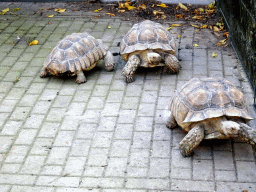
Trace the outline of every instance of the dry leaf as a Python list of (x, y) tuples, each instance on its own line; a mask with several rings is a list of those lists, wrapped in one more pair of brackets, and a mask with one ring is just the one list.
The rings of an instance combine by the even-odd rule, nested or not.
[(172, 24), (171, 27), (177, 27), (182, 26), (182, 24)]
[(111, 13), (106, 13), (106, 14), (111, 16), (115, 16), (115, 14)]
[(201, 8), (196, 9), (200, 12), (204, 12), (204, 10), (205, 9)]
[(98, 19), (100, 17), (98, 16), (94, 16), (94, 18)]
[(203, 25), (202, 27), (201, 25), (201, 29), (203, 29), (207, 28), (207, 25)]
[(214, 51), (211, 55), (211, 57), (215, 58), (216, 56), (217, 58), (217, 55)]
[(178, 38), (182, 37), (180, 36), (182, 35), (177, 35)]
[(139, 8), (137, 8), (138, 10), (142, 9), (146, 9), (146, 5), (144, 4), (141, 5), (137, 7)]
[(202, 16), (193, 16), (192, 19), (195, 19), (202, 20)]
[(33, 41), (29, 43), (29, 46), (34, 45), (36, 45), (40, 42), (37, 40), (33, 40)]
[(13, 8), (12, 10), (15, 12), (21, 9), (19, 8)]
[(166, 18), (166, 15), (161, 15), (161, 18), (162, 20)]
[(45, 15), (48, 17), (54, 17), (54, 15)]
[(124, 13), (125, 12), (124, 8), (123, 10), (118, 10), (119, 13)]
[(186, 12), (188, 10), (186, 6), (180, 3), (178, 5), (180, 8), (185, 10)]
[(199, 32), (199, 30), (195, 30), (195, 32)]
[(196, 44), (193, 44), (194, 47), (198, 47), (200, 45)]
[(174, 16), (177, 18), (183, 18), (184, 16), (184, 14), (179, 14)]
[(224, 40), (220, 40), (219, 43), (224, 44), (226, 44), (226, 40), (228, 39), (222, 39)]
[(215, 32), (219, 32), (220, 30), (217, 26), (213, 26), (213, 31)]
[(107, 27), (108, 28), (110, 29), (111, 28), (108, 24)]
[(1, 11), (3, 12), (1, 14), (3, 15), (10, 10), (8, 9), (10, 8), (7, 8)]
[(217, 26), (221, 27), (221, 26), (225, 24), (217, 22), (216, 25)]
[(119, 9), (124, 8), (125, 8), (125, 7), (124, 3), (118, 3), (119, 5), (118, 9), (119, 7)]
[(210, 3), (208, 6), (209, 9), (213, 9), (215, 7), (214, 3)]
[(223, 33), (224, 38), (226, 35), (227, 39), (229, 36), (229, 32), (224, 32), (226, 33)]
[(190, 25), (197, 28), (201, 28), (199, 26), (192, 24)]
[(163, 3), (160, 4), (156, 6), (166, 8), (167, 6)]
[(137, 8), (133, 6), (128, 6), (127, 9), (130, 10)]
[(155, 15), (163, 15), (165, 13), (163, 12), (162, 12), (154, 10), (153, 13)]
[(220, 43), (215, 44), (218, 46), (219, 46), (223, 45)]
[(221, 37), (219, 36), (221, 35), (216, 32), (214, 32), (215, 35), (219, 37)]
[(166, 30), (170, 30), (174, 27), (168, 27), (170, 28), (166, 28)]

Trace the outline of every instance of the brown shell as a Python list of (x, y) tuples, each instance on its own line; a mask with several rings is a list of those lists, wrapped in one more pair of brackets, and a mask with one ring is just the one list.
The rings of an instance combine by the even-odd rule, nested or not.
[(120, 44), (120, 52), (122, 56), (123, 59), (127, 61), (128, 59), (128, 55), (133, 52), (141, 50), (154, 49), (159, 49), (168, 52), (172, 54), (175, 54), (175, 49), (176, 49), (175, 45), (174, 40), (169, 33), (161, 24), (148, 20), (147, 20), (140, 23), (134, 25), (127, 33), (123, 38)]
[(85, 70), (89, 70), (93, 68), (99, 60), (100, 60), (106, 55), (106, 51), (96, 39), (92, 36), (85, 32), (83, 33), (74, 33), (65, 37), (65, 38), (58, 42), (58, 43), (51, 52), (46, 59), (44, 65), (52, 74), (57, 75), (64, 73), (72, 73), (76, 74), (77, 71)]
[(243, 93), (235, 87), (232, 83), (227, 80), (223, 78), (193, 78), (182, 86), (176, 93), (174, 97), (171, 102), (170, 107), (175, 114), (177, 121), (184, 123), (188, 123), (201, 121), (205, 119), (210, 118), (224, 116), (231, 116), (240, 117), (246, 120), (250, 120), (252, 119), (248, 114), (248, 105), (246, 101)]

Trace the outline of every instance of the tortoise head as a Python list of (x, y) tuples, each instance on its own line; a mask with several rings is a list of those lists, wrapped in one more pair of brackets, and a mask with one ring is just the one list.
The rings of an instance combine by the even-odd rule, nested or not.
[(162, 58), (161, 57), (158, 53), (153, 52), (149, 52), (147, 56), (148, 56), (148, 61), (151, 66), (155, 66), (159, 64)]

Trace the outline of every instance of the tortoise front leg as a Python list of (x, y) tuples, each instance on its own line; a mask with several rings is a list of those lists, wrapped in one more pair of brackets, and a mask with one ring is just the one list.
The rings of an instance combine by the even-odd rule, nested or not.
[(81, 84), (81, 83), (85, 83), (87, 81), (85, 76), (82, 70), (80, 71), (78, 71), (77, 74), (76, 83)]
[(188, 157), (192, 155), (193, 155), (193, 151), (200, 143), (203, 140), (204, 136), (204, 125), (199, 123), (200, 124), (196, 124), (187, 134), (180, 143), (179, 145), (180, 153), (181, 153), (183, 157)]
[(139, 67), (140, 63), (140, 59), (138, 55), (134, 55), (130, 56), (128, 61), (125, 66), (122, 72), (122, 73), (126, 78), (126, 82), (129, 83), (134, 81), (134, 75), (137, 68)]
[(166, 126), (167, 128), (172, 129), (176, 127), (177, 126), (177, 122), (176, 122), (175, 118), (171, 112), (170, 118), (169, 116), (167, 123), (166, 122)]
[(48, 73), (48, 71), (44, 66), (43, 68), (40, 75), (41, 78), (47, 77)]
[(180, 65), (178, 60), (174, 55), (170, 54), (169, 54), (165, 56), (165, 64), (167, 68), (166, 71), (167, 73), (174, 74), (178, 73), (181, 67), (181, 65)]
[(106, 71), (110, 71), (114, 69), (114, 58), (111, 52), (109, 51), (108, 50), (104, 59), (105, 65), (105, 69)]

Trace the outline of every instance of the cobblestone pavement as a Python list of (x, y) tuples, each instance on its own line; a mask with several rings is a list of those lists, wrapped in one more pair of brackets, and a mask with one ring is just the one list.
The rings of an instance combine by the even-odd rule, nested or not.
[[(178, 191), (256, 191), (256, 174), (255, 155), (250, 145), (242, 142), (230, 140), (204, 142), (195, 151), (195, 155), (190, 158), (184, 158), (179, 154), (178, 143), (186, 134), (179, 128), (172, 130), (165, 128), (166, 118), (166, 106), (174, 90), (192, 77), (207, 76), (221, 76), (226, 78), (242, 89), (245, 94), (250, 105), (250, 116), (256, 116), (252, 107), (253, 101), (252, 91), (234, 52), (219, 51), (209, 45), (216, 40), (212, 33), (206, 29), (202, 32), (196, 32), (192, 26), (175, 27), (172, 31), (179, 49), (177, 55), (181, 61), (182, 69), (178, 75), (170, 75), (165, 73), (162, 68), (139, 70), (136, 74), (134, 83), (125, 84), (121, 71), (124, 64), (121, 60), (119, 55), (115, 56), (116, 66), (114, 72), (105, 72), (101, 66), (87, 73), (88, 80), (85, 84), (77, 85), (74, 78), (63, 79), (51, 77), (41, 79), (39, 75), (43, 64), (46, 57), (59, 40), (71, 33), (87, 31), (97, 38), (101, 38), (110, 48), (113, 53), (119, 52), (118, 42), (133, 24), (120, 18), (110, 17), (103, 19), (96, 19), (92, 13), (72, 12), (66, 12), (59, 16), (49, 18), (39, 12), (35, 13), (31, 10), (39, 10), (40, 7), (55, 6), (59, 8), (62, 4), (21, 4), (0, 3), (0, 9), (20, 7), (22, 9), (14, 15), (0, 15), (0, 22), (0, 192), (84, 192), (88, 191), (99, 192), (137, 192)], [(28, 46), (28, 42), (35, 39), (39, 40), (39, 45)], [(196, 42), (200, 47), (184, 48), (187, 44), (191, 45)], [(214, 59), (210, 56), (213, 51), (219, 55)], [(166, 21), (164, 25), (169, 26), (173, 21)], [(254, 119), (249, 125), (255, 127)]]

